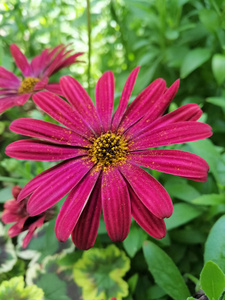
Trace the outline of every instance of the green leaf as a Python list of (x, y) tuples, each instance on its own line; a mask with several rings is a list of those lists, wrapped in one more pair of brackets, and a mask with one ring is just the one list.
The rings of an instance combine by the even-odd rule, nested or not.
[(5, 234), (3, 225), (0, 222), (0, 273), (3, 273), (11, 270), (15, 264), (17, 260), (16, 254), (11, 239), (7, 238)]
[(196, 298), (190, 297), (188, 297), (187, 300), (196, 300)]
[(225, 276), (223, 272), (214, 262), (210, 261), (208, 261), (204, 266), (204, 267), (200, 275), (200, 280), (201, 286), (205, 293), (209, 298), (210, 299), (215, 300), (219, 299), (220, 296), (224, 290), (225, 286)]
[(25, 287), (24, 289), (24, 281), (23, 276), (18, 276), (20, 277), (15, 277), (8, 281), (3, 281), (0, 286), (0, 300), (43, 300), (44, 293), (41, 289), (34, 285)]
[(174, 205), (174, 208), (172, 216), (168, 219), (165, 219), (167, 230), (171, 230), (172, 229), (180, 226), (190, 221), (199, 216), (203, 213), (203, 211), (197, 208), (185, 203), (178, 203)]
[(58, 300), (56, 299), (65, 300), (70, 300), (66, 294), (66, 283), (59, 279), (56, 274), (44, 274), (37, 282), (36, 284), (43, 289), (43, 290), (45, 294), (45, 300)]
[(0, 195), (0, 203), (3, 203), (7, 201), (8, 200), (13, 198), (12, 193), (12, 189), (11, 187), (7, 187), (2, 189), (1, 188)]
[(181, 78), (185, 78), (186, 77), (192, 72), (204, 63), (210, 58), (211, 53), (209, 49), (205, 48), (197, 48), (193, 50), (190, 50), (186, 56), (184, 58), (183, 62), (181, 66), (180, 73)]
[(225, 98), (219, 97), (210, 97), (205, 100), (210, 103), (220, 107), (225, 108)]
[(203, 195), (192, 200), (191, 203), (201, 205), (215, 205), (224, 204), (225, 202), (225, 195), (219, 194), (205, 194), (207, 195)]
[(165, 185), (165, 188), (171, 197), (173, 197), (189, 202), (195, 198), (196, 198), (200, 196), (200, 193), (193, 187), (189, 185), (183, 180), (185, 179), (178, 178), (175, 178), (168, 180)]
[(130, 267), (130, 262), (128, 258), (123, 251), (120, 251), (115, 245), (111, 245), (104, 249), (91, 249), (83, 254), (82, 258), (75, 263), (74, 268), (74, 279), (77, 284), (82, 287), (82, 293), (84, 300), (94, 299), (96, 300), (100, 300), (102, 299), (107, 300), (115, 297), (119, 300), (128, 295), (128, 285), (122, 278), (129, 269)]
[(152, 274), (156, 283), (164, 290), (165, 290), (172, 299), (179, 300), (187, 298), (190, 294), (184, 280), (175, 264), (169, 256), (159, 247), (152, 242), (146, 241), (143, 246), (144, 256), (148, 266), (149, 270)]
[[(76, 284), (73, 279), (72, 272), (72, 267), (64, 266), (62, 259), (67, 260), (65, 257), (68, 254), (56, 254), (53, 256), (49, 256), (44, 259), (40, 264), (36, 263), (30, 265), (27, 271), (26, 279), (29, 284), (35, 284), (43, 289), (45, 296), (45, 300), (59, 300), (57, 299), (63, 300), (78, 299), (82, 300), (81, 289)], [(61, 260), (61, 264), (59, 266), (59, 260)]]
[(219, 85), (220, 85), (224, 82), (225, 78), (225, 55), (219, 54), (215, 54), (212, 59), (212, 68), (213, 74), (218, 84)]
[(206, 262), (210, 260), (214, 262), (221, 268), (224, 273), (225, 271), (225, 229), (224, 231), (225, 225), (225, 215), (224, 215), (215, 223), (210, 232), (205, 245), (204, 261)]
[(219, 18), (216, 12), (212, 10), (208, 9), (204, 9), (199, 12), (199, 16), (201, 21), (208, 30), (214, 33), (219, 26)]
[(123, 242), (124, 247), (126, 251), (129, 255), (130, 257), (134, 257), (138, 250), (140, 250), (145, 239), (146, 239), (147, 235), (136, 223), (132, 223), (129, 234), (125, 240)]

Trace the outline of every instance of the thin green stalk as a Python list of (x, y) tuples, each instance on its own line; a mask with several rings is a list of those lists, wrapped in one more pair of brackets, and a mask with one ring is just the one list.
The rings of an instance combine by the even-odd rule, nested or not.
[(88, 83), (88, 92), (90, 95), (90, 85), (91, 63), (91, 25), (90, 8), (90, 0), (87, 0), (87, 20), (88, 36), (88, 81), (87, 79)]

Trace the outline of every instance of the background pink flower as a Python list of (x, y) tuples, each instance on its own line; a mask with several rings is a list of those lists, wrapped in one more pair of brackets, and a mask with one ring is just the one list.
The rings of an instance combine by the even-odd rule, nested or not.
[(163, 219), (171, 216), (173, 208), (169, 195), (160, 183), (140, 167), (141, 166), (202, 182), (207, 180), (208, 165), (204, 160), (193, 154), (183, 151), (162, 149), (152, 150), (147, 148), (169, 145), (202, 139), (211, 136), (211, 127), (204, 123), (196, 122), (202, 113), (198, 105), (194, 104), (188, 104), (166, 115), (162, 116), (178, 90), (179, 79), (170, 88), (166, 88), (166, 82), (162, 79), (157, 79), (138, 95), (132, 103), (126, 108), (139, 70), (138, 66), (132, 71), (124, 87), (118, 108), (113, 116), (114, 94), (114, 77), (112, 72), (105, 72), (96, 85), (96, 109), (87, 93), (76, 80), (68, 76), (62, 77), (60, 81), (60, 86), (69, 104), (56, 95), (46, 91), (40, 92), (33, 96), (34, 102), (43, 110), (65, 127), (34, 119), (18, 119), (11, 124), (10, 129), (15, 132), (37, 138), (17, 141), (9, 145), (6, 149), (6, 154), (14, 158), (34, 160), (64, 161), (38, 175), (25, 186), (18, 197), (19, 201), (32, 194), (27, 204), (28, 211), (33, 217), (47, 210), (64, 196), (69, 193), (58, 215), (55, 228), (57, 238), (61, 241), (65, 241), (71, 233), (74, 244), (81, 249), (87, 249), (93, 246), (97, 235), (99, 221), (102, 208), (108, 236), (114, 241), (121, 241), (125, 239), (129, 231), (131, 219), (131, 215), (142, 228), (152, 236), (156, 238), (163, 238), (166, 233), (166, 227)]
[(34, 217), (30, 217), (26, 209), (27, 205), (28, 198), (24, 198), (21, 202), (17, 202), (17, 198), (21, 190), (21, 186), (14, 186), (12, 189), (12, 194), (14, 199), (6, 201), (4, 205), (4, 208), (1, 219), (4, 224), (15, 222), (16, 223), (9, 228), (8, 233), (11, 238), (17, 236), (22, 232), (28, 230), (28, 232), (23, 240), (22, 248), (26, 248), (30, 241), (36, 229), (42, 226), (46, 222), (53, 218), (55, 210), (53, 207), (40, 214)]
[(27, 59), (14, 43), (10, 47), (11, 53), (17, 66), (21, 71), (24, 79), (21, 79), (11, 72), (0, 66), (0, 113), (16, 105), (23, 105), (30, 98), (32, 94), (42, 89), (46, 89), (57, 94), (61, 95), (61, 90), (58, 83), (54, 83), (48, 84), (49, 77), (61, 69), (77, 62), (77, 57), (83, 54), (81, 52), (72, 55), (70, 51), (66, 50), (67, 46), (62, 45), (56, 46), (53, 50), (45, 49), (41, 54), (37, 56), (29, 63)]

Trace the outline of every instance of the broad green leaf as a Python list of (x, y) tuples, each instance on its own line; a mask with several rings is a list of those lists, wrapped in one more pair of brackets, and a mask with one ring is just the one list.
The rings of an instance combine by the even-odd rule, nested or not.
[(199, 12), (199, 16), (201, 21), (208, 30), (212, 32), (216, 31), (216, 30), (219, 26), (219, 17), (215, 11), (213, 10), (208, 9), (204, 9)]
[(190, 297), (188, 297), (187, 300), (196, 300), (196, 298)]
[(186, 223), (187, 223), (195, 218), (196, 218), (202, 214), (203, 212), (202, 210), (195, 207), (191, 205), (184, 203), (178, 203), (174, 205), (174, 208), (173, 213), (171, 217), (167, 219), (165, 219), (167, 230), (171, 230), (172, 229), (180, 226)]
[[(40, 264), (36, 263), (30, 265), (27, 271), (26, 277), (27, 283), (31, 284), (35, 284), (41, 288), (42, 288), (45, 294), (45, 300), (59, 300), (57, 299), (63, 300), (78, 299), (83, 300), (80, 287), (74, 282), (72, 274), (72, 266), (75, 261), (71, 262), (69, 267), (63, 265), (63, 257), (66, 261), (67, 254), (57, 254), (55, 255), (46, 257)], [(61, 260), (61, 264), (59, 266), (59, 260)]]
[(7, 272), (11, 270), (15, 264), (17, 260), (16, 254), (11, 239), (6, 236), (3, 225), (0, 222), (0, 273), (2, 273)]
[(129, 234), (125, 240), (123, 242), (124, 247), (126, 251), (129, 255), (130, 257), (134, 257), (138, 250), (140, 250), (145, 239), (146, 239), (147, 235), (137, 224), (133, 222), (130, 229)]
[(1, 189), (0, 194), (0, 203), (2, 203), (6, 202), (6, 201), (11, 199), (13, 198), (12, 193), (12, 189), (11, 187), (8, 187)]
[(223, 108), (225, 108), (225, 98), (221, 97), (210, 97), (206, 99), (206, 101), (217, 106), (219, 106)]
[(100, 300), (102, 299), (107, 300), (115, 297), (119, 300), (128, 295), (128, 285), (122, 278), (129, 269), (130, 267), (130, 262), (128, 258), (123, 251), (119, 250), (115, 245), (111, 245), (104, 249), (99, 249), (95, 248), (83, 253), (82, 258), (75, 263), (74, 268), (74, 279), (77, 284), (82, 287), (82, 293), (84, 300), (94, 299), (96, 300)]
[(219, 54), (215, 54), (212, 59), (212, 68), (213, 74), (218, 84), (220, 85), (224, 82), (225, 78), (225, 55)]
[(209, 163), (210, 170), (213, 174), (217, 182), (221, 183), (222, 185), (222, 181), (218, 173), (218, 167), (220, 164), (224, 164), (224, 162), (220, 154), (215, 147), (211, 141), (207, 139), (204, 140), (198, 141), (188, 143), (188, 147), (190, 147), (191, 151), (192, 152), (198, 155), (207, 161), (208, 165)]
[(175, 264), (169, 256), (159, 247), (152, 242), (146, 241), (143, 246), (144, 256), (148, 266), (149, 270), (153, 276), (156, 283), (164, 290), (165, 290), (170, 297), (175, 300), (179, 300), (187, 298), (190, 294), (184, 280)]
[(167, 181), (165, 185), (165, 188), (168, 192), (171, 197), (173, 197), (189, 202), (195, 198), (199, 197), (200, 195), (200, 193), (193, 187), (186, 182), (185, 181), (184, 179), (178, 178), (174, 178), (172, 179)]
[(225, 195), (219, 194), (207, 194), (198, 197), (192, 200), (191, 203), (201, 205), (214, 205), (225, 204)]
[(0, 286), (0, 300), (44, 300), (44, 295), (43, 290), (34, 285), (25, 287), (24, 286), (24, 281), (23, 276), (18, 276), (20, 277), (15, 277), (11, 279), (8, 281), (3, 281)]
[(224, 231), (225, 225), (225, 215), (224, 215), (215, 223), (210, 232), (205, 245), (204, 261), (206, 262), (210, 260), (214, 262), (221, 268), (224, 273), (225, 271), (225, 229)]
[(210, 261), (208, 261), (204, 266), (204, 267), (200, 275), (200, 280), (201, 286), (205, 293), (209, 298), (211, 300), (215, 300), (219, 299), (220, 296), (224, 290), (225, 286), (225, 276), (223, 272), (214, 262)]
[(183, 62), (181, 66), (180, 73), (181, 78), (185, 78), (186, 77), (192, 72), (199, 67), (208, 60), (209, 60), (211, 53), (209, 49), (205, 48), (197, 48), (193, 50), (190, 50), (186, 56), (184, 58)]

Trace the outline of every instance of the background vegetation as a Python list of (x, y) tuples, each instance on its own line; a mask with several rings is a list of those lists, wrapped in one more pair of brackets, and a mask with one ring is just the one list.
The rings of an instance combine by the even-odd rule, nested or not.
[[(182, 300), (193, 295), (202, 287), (210, 299), (218, 299), (224, 290), (225, 254), (225, 70), (225, 0), (110, 0), (96, 0), (90, 2), (91, 22), (91, 61), (88, 63), (88, 34), (86, 0), (12, 0), (0, 2), (0, 64), (11, 71), (16, 69), (9, 51), (10, 44), (16, 43), (30, 59), (46, 48), (53, 47), (61, 43), (68, 44), (77, 52), (84, 51), (83, 62), (63, 70), (52, 77), (52, 81), (58, 81), (61, 75), (72, 75), (87, 89), (94, 100), (94, 86), (103, 72), (110, 70), (114, 71), (116, 82), (116, 109), (127, 76), (135, 66), (141, 65), (141, 69), (130, 101), (155, 78), (163, 77), (170, 86), (177, 78), (181, 78), (181, 85), (177, 95), (168, 110), (171, 111), (184, 104), (193, 102), (199, 104), (204, 113), (200, 120), (211, 125), (214, 133), (211, 139), (168, 147), (188, 151), (200, 155), (211, 165), (207, 183), (198, 183), (158, 172), (151, 172), (164, 186), (172, 198), (174, 205), (174, 214), (167, 222), (168, 235), (162, 240), (156, 240), (150, 237), (133, 221), (128, 238), (123, 243), (113, 244), (107, 236), (103, 220), (101, 220), (98, 237), (94, 249), (84, 252), (74, 249), (71, 240), (64, 244), (59, 243), (54, 234), (54, 220), (48, 223), (31, 242), (26, 251), (21, 249), (21, 238), (10, 240), (6, 234), (8, 226), (0, 228), (0, 299), (42, 299), (43, 295), (45, 300), (110, 299), (159, 299), (164, 300), (169, 299)], [(21, 137), (7, 130), (10, 122), (18, 117), (31, 117), (47, 120), (51, 120), (28, 102), (26, 106), (12, 108), (1, 116), (0, 125), (1, 158), (0, 165), (1, 186), (0, 197), (1, 209), (6, 200), (11, 199), (11, 187), (15, 184), (23, 185), (52, 164), (45, 162), (26, 162), (9, 158), (3, 153), (7, 144)], [(209, 289), (216, 282), (220, 283), (215, 294)], [(199, 281), (201, 271), (205, 263), (210, 260), (215, 262), (206, 264)], [(31, 284), (36, 284), (33, 291), (28, 289)], [(25, 277), (26, 288), (21, 276)]]

